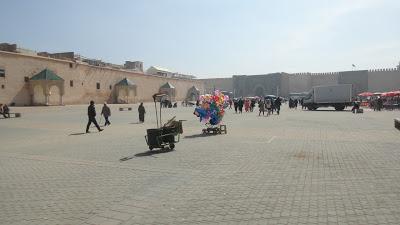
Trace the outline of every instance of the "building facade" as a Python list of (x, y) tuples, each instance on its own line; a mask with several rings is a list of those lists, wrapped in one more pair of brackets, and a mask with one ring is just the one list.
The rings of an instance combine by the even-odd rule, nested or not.
[[(0, 102), (3, 103), (20, 106), (37, 105), (81, 104), (86, 104), (91, 100), (100, 103), (104, 102), (113, 103), (121, 102), (121, 95), (124, 95), (124, 99), (127, 99), (126, 103), (133, 103), (145, 101), (152, 101), (152, 95), (158, 92), (161, 86), (168, 82), (176, 88), (174, 99), (178, 100), (184, 100), (187, 96), (189, 91), (194, 86), (202, 92), (204, 92), (204, 82), (194, 79), (184, 79), (163, 77), (150, 75), (130, 69), (118, 68), (105, 65), (92, 65), (86, 62), (72, 59), (57, 59), (57, 58), (7, 51), (0, 51)], [(38, 80), (33, 80), (32, 78), (46, 69), (59, 77), (61, 81), (53, 81), (44, 79)], [(132, 83), (134, 83), (134, 87), (125, 92), (117, 84), (125, 79), (127, 79)], [(140, 67), (140, 63), (136, 63), (136, 68)], [(57, 83), (57, 85), (50, 85), (53, 83)]]

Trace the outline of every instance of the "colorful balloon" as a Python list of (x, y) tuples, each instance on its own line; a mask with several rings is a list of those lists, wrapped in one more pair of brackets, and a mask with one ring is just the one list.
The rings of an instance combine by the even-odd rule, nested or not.
[(194, 114), (195, 115), (200, 118), (200, 122), (207, 124), (213, 125), (217, 125), (221, 122), (225, 112), (223, 107), (226, 107), (227, 103), (229, 100), (229, 96), (226, 96), (218, 90), (216, 90), (213, 95), (208, 94), (199, 96), (200, 105), (195, 109)]

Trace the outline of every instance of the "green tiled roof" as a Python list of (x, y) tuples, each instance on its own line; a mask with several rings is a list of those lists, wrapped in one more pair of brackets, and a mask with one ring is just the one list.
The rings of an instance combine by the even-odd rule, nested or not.
[(63, 79), (57, 75), (52, 71), (48, 69), (44, 69), (44, 70), (37, 74), (31, 78), (29, 79), (32, 80), (62, 80), (63, 82)]
[(136, 86), (136, 84), (130, 80), (126, 78), (125, 77), (124, 79), (120, 81), (115, 85), (120, 86)]
[(191, 91), (199, 91), (199, 89), (197, 87), (193, 86), (188, 90)]
[(171, 84), (168, 82), (166, 83), (159, 88), (169, 88), (174, 89), (175, 87)]

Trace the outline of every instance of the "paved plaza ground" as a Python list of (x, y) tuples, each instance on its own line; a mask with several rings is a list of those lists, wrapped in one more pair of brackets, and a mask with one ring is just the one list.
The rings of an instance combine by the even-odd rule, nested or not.
[[(12, 108), (13, 111), (22, 112), (22, 118), (10, 119), (0, 119), (0, 225), (48, 224), (76, 225), (183, 224), (400, 224), (400, 131), (393, 128), (393, 118), (400, 117), (400, 111), (384, 112), (367, 111), (356, 115), (349, 112), (289, 110), (284, 104), (281, 116), (259, 117), (254, 113), (234, 114), (232, 110), (228, 110), (224, 119), (229, 133), (225, 135), (205, 136), (200, 135), (203, 126), (192, 113), (194, 108), (163, 109), (164, 121), (176, 115), (178, 119), (184, 119), (184, 133), (174, 151), (155, 151), (150, 154), (144, 139), (146, 129), (155, 127), (154, 105), (146, 104), (146, 124), (138, 124), (137, 105), (133, 105), (133, 111), (118, 112), (118, 105), (112, 105), (111, 125), (99, 134), (93, 127), (91, 134), (83, 134), (87, 120), (86, 114), (87, 106)], [(119, 161), (124, 157), (129, 157), (127, 161)], [(101, 110), (101, 105), (97, 105), (97, 112)]]

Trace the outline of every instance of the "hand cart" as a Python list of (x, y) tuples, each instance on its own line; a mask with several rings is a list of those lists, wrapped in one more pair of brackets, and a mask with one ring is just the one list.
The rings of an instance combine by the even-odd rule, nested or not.
[[(145, 135), (145, 139), (150, 151), (155, 148), (159, 148), (163, 149), (167, 144), (171, 150), (175, 148), (175, 143), (178, 143), (180, 139), (180, 134), (184, 133), (183, 132), (182, 123), (183, 120), (175, 121), (175, 117), (171, 118), (165, 125), (161, 126), (162, 122), (161, 111), (161, 105), (162, 101), (168, 97), (166, 94), (158, 93), (153, 95), (153, 98), (156, 112), (157, 128), (151, 129), (147, 129), (147, 135)], [(157, 102), (160, 102), (159, 116), (158, 118), (157, 106)]]

